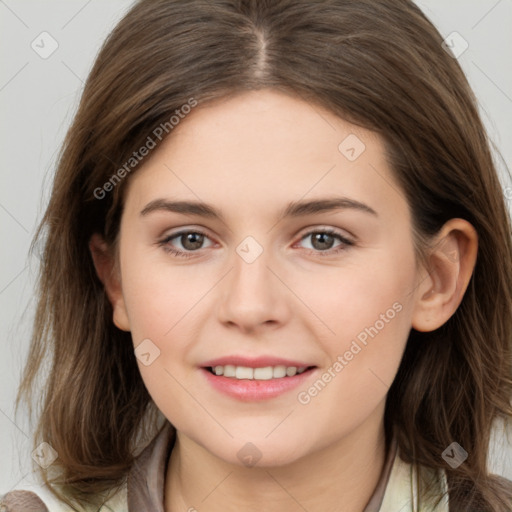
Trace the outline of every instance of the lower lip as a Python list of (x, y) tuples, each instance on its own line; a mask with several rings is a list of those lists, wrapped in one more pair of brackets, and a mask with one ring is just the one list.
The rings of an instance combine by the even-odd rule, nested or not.
[(257, 401), (270, 399), (283, 394), (297, 387), (310, 377), (316, 368), (309, 369), (300, 374), (290, 377), (277, 378), (268, 380), (260, 380), (238, 379), (215, 375), (205, 368), (201, 368), (202, 372), (211, 386), (217, 390), (227, 395), (243, 401)]

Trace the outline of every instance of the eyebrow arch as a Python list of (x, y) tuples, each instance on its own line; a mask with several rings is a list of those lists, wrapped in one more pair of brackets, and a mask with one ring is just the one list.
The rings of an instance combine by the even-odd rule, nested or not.
[[(296, 217), (336, 210), (352, 209), (373, 215), (378, 217), (377, 212), (366, 204), (346, 197), (332, 197), (305, 201), (299, 201), (291, 202), (282, 212), (281, 217)], [(223, 214), (214, 207), (206, 203), (193, 201), (170, 201), (166, 199), (157, 199), (148, 203), (140, 213), (142, 217), (156, 211), (166, 211), (199, 216), (209, 218), (219, 219), (224, 222)]]

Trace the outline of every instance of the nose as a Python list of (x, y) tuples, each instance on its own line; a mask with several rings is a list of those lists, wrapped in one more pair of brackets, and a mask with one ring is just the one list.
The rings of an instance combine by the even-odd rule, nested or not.
[(265, 249), (254, 261), (250, 262), (236, 252), (233, 257), (231, 270), (223, 281), (219, 299), (218, 316), (220, 321), (226, 326), (235, 327), (246, 333), (281, 326), (289, 320), (290, 314), (289, 304), (292, 295), (284, 283), (285, 279), (279, 276), (279, 271), (268, 256)]

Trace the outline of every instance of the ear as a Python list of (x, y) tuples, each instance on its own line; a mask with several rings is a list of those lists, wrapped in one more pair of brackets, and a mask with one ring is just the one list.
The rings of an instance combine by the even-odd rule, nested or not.
[(444, 324), (455, 312), (461, 303), (474, 269), (476, 262), (478, 247), (478, 236), (473, 226), (465, 220), (456, 218), (448, 221), (442, 228), (434, 240), (434, 244), (428, 257), (428, 275), (422, 279), (416, 291), (416, 298), (412, 320), (412, 327), (418, 331), (425, 332), (433, 331)]
[(96, 273), (103, 284), (109, 300), (113, 309), (113, 323), (120, 329), (126, 331), (130, 331), (129, 321), (123, 295), (119, 270), (115, 262), (115, 257), (109, 249), (108, 245), (100, 235), (96, 233), (91, 236), (89, 243), (89, 247), (94, 264)]

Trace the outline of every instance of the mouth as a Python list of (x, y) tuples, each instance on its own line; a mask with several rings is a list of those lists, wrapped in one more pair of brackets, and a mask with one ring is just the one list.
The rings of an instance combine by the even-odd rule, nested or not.
[(201, 372), (209, 386), (214, 390), (222, 394), (240, 401), (249, 402), (268, 400), (285, 394), (300, 386), (306, 387), (306, 381), (313, 378), (319, 367), (302, 365), (294, 366), (283, 365), (255, 366), (246, 366), (231, 364), (221, 365), (217, 364), (200, 367)]
[(263, 381), (284, 378), (289, 378), (303, 373), (316, 367), (313, 366), (288, 366), (282, 365), (259, 367), (254, 367), (230, 365), (218, 365), (214, 366), (205, 367), (211, 374), (239, 380), (258, 380)]

